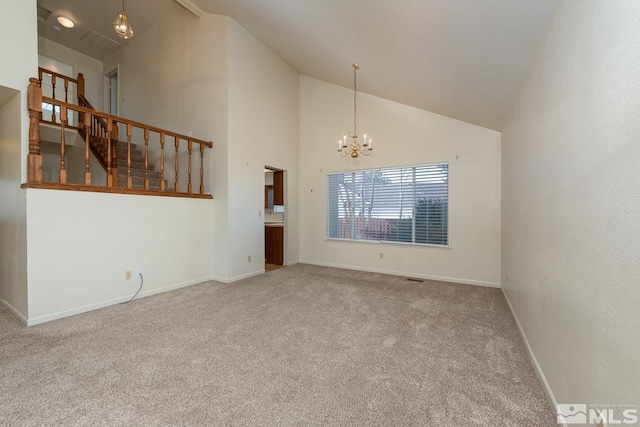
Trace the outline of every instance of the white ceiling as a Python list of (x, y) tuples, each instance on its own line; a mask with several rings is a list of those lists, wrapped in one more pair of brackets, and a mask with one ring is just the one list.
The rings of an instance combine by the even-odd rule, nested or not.
[[(205, 12), (228, 15), (268, 46), (301, 74), (350, 88), (353, 84), (352, 62), (362, 66), (358, 74), (358, 87), (360, 91), (496, 130), (504, 127), (536, 51), (559, 0), (382, 0), (190, 0)], [(102, 60), (109, 56), (103, 52), (89, 47), (80, 39), (90, 28), (122, 43), (112, 31), (111, 24), (121, 4), (121, 0), (38, 0), (38, 4), (55, 12), (45, 24), (39, 24), (40, 35)], [(126, 9), (137, 36), (163, 17), (175, 13), (188, 13), (174, 0), (126, 0)], [(77, 28), (56, 33), (51, 28), (56, 14), (66, 13), (76, 20)]]

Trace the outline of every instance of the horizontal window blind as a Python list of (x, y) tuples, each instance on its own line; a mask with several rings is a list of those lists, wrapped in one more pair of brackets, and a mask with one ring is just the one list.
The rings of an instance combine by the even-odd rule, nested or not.
[(412, 167), (389, 168), (351, 172), (328, 174), (327, 209), (327, 237), (339, 239), (385, 241), (448, 246), (448, 164), (435, 164)]

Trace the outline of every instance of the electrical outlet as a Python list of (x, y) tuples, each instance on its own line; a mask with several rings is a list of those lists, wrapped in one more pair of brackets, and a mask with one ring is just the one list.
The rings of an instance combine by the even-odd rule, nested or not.
[(131, 280), (132, 278), (132, 271), (130, 270), (126, 270), (125, 273), (125, 280)]
[(141, 267), (138, 267), (136, 270), (136, 278), (138, 278), (142, 277), (143, 271)]
[(379, 258), (382, 259), (384, 259), (384, 253), (382, 252), (379, 253)]
[(250, 262), (252, 261), (252, 258), (250, 254), (247, 259), (249, 263)]

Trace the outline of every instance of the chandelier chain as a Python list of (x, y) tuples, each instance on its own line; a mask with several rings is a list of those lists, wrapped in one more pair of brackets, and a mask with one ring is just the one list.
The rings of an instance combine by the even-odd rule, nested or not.
[(357, 136), (357, 80), (356, 75), (358, 67), (355, 63), (354, 65), (354, 117), (353, 121), (354, 125), (354, 136)]

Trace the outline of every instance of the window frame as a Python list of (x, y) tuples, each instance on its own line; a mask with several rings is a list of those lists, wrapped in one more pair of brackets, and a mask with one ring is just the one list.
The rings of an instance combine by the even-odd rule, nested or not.
[[(325, 199), (326, 203), (325, 216), (325, 241), (340, 241), (375, 244), (385, 244), (421, 247), (426, 247), (438, 249), (451, 249), (450, 226), (450, 174), (449, 168), (450, 164), (447, 160), (442, 162), (425, 163), (412, 165), (390, 166), (383, 166), (374, 168), (327, 172), (325, 176)], [(446, 166), (446, 227), (445, 231), (446, 235), (446, 244), (411, 242), (396, 240), (371, 239), (340, 237), (331, 237), (330, 222), (330, 184), (330, 176), (343, 176), (347, 174), (371, 172), (380, 172), (385, 170), (398, 172), (404, 169), (413, 169), (414, 173), (417, 168), (442, 166)], [(415, 236), (416, 232), (414, 214), (412, 214), (412, 240), (415, 240)], [(389, 218), (394, 221), (399, 221), (403, 218)], [(414, 176), (412, 183), (415, 183), (415, 174)], [(414, 207), (416, 202), (414, 194)]]

